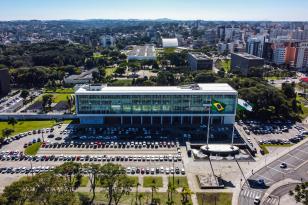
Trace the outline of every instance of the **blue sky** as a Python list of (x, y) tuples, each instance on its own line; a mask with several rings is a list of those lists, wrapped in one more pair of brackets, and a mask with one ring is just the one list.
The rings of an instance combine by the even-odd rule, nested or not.
[(43, 20), (50, 19), (56, 20), (61, 19), (125, 19), (129, 18), (144, 19), (148, 19), (167, 18), (183, 20), (189, 19), (190, 20), (198, 19), (209, 20), (273, 20), (281, 21), (285, 20), (296, 21), (308, 21), (308, 0), (1, 0), (1, 4), (0, 20), (18, 20), (41, 19)]

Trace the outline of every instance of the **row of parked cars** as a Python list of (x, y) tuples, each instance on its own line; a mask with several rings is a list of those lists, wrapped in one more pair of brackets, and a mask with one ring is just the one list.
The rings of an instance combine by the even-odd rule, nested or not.
[(289, 139), (279, 139), (265, 140), (261, 140), (257, 142), (261, 145), (264, 144), (272, 144), (279, 145), (279, 144), (281, 145), (286, 144), (297, 143), (303, 140), (304, 138), (304, 136), (302, 135), (296, 135), (296, 136)]
[[(35, 134), (48, 133), (52, 133), (54, 130), (54, 128), (48, 128), (44, 129), (34, 130), (26, 132), (16, 135), (12, 137), (5, 138), (2, 143), (4, 145), (6, 145), (12, 143), (14, 141), (18, 140), (27, 136)], [(1, 143), (0, 145), (1, 147)]]
[(15, 168), (11, 167), (4, 167), (0, 168), (0, 173), (3, 174), (28, 174), (41, 173), (50, 171), (54, 170), (54, 167), (44, 166), (41, 166), (37, 167), (28, 168), (24, 167), (19, 167)]
[(115, 161), (120, 161), (125, 162), (129, 161), (142, 162), (152, 162), (156, 161), (163, 162), (169, 161), (167, 162), (177, 162), (182, 161), (181, 155), (180, 154), (170, 155), (152, 155), (136, 156), (138, 155), (130, 156), (109, 156), (105, 155), (95, 156), (86, 155), (74, 156), (69, 156), (61, 155), (57, 156), (55, 155), (33, 156), (25, 155), (22, 153), (13, 154), (9, 154), (5, 153), (6, 154), (0, 154), (0, 160), (3, 161), (34, 161), (38, 162), (39, 161), (81, 161), (79, 162), (88, 161), (106, 162)]
[[(180, 143), (176, 143), (173, 141), (162, 141), (158, 142), (142, 141), (144, 142), (138, 141), (124, 142), (110, 141), (106, 141), (84, 142), (78, 141), (62, 142), (64, 143), (46, 141), (42, 143), (42, 148), (94, 148), (92, 149), (101, 148), (123, 148), (121, 149), (128, 148), (171, 148), (178, 147)], [(30, 145), (29, 144), (28, 142), (25, 146), (26, 146)]]
[(126, 169), (126, 173), (129, 174), (133, 174), (131, 175), (138, 174), (152, 174), (150, 175), (159, 174), (179, 174), (185, 175), (185, 170), (184, 168), (180, 169), (179, 167), (159, 167), (153, 168), (148, 167), (144, 168), (134, 167), (127, 167)]

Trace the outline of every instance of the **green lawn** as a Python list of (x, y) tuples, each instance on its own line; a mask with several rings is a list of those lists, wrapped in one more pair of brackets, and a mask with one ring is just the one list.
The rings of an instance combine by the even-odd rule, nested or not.
[(114, 67), (109, 67), (105, 69), (106, 74), (106, 78), (108, 76), (112, 76), (116, 70), (116, 68)]
[(297, 96), (296, 100), (299, 102), (303, 112), (301, 115), (301, 118), (304, 119), (308, 117), (308, 107), (305, 106), (308, 106), (308, 101), (303, 97)]
[(264, 154), (269, 154), (269, 150), (267, 149), (266, 145), (262, 144), (264, 145), (260, 145), (260, 147), (264, 152)]
[(132, 85), (132, 81), (134, 80), (130, 79), (125, 79), (121, 80), (123, 79), (119, 80), (118, 79), (110, 83), (111, 86), (131, 86)]
[(265, 80), (279, 80), (283, 78), (275, 76), (271, 76), (269, 77), (264, 77)]
[(58, 103), (62, 101), (67, 101), (67, 98), (72, 96), (70, 95), (72, 94), (54, 94), (53, 97), (53, 101), (54, 103)]
[(264, 153), (265, 154), (269, 154), (268, 146), (269, 147), (290, 147), (294, 145), (292, 144), (264, 144), (259, 146), (261, 147), (259, 148), (263, 149)]
[[(73, 94), (58, 93), (56, 94), (45, 94), (48, 95), (52, 95), (53, 97), (52, 102), (54, 103), (58, 103), (62, 101), (67, 101), (67, 98), (71, 96)], [(38, 98), (37, 99), (36, 101), (42, 101), (43, 97), (43, 95)]]
[[(174, 179), (174, 184), (176, 188), (183, 187), (188, 187), (188, 184), (187, 177), (181, 176), (175, 176)], [(168, 177), (168, 182), (172, 184), (173, 182), (173, 177), (171, 176)]]
[(163, 187), (163, 181), (162, 177), (155, 177), (149, 176), (145, 176), (143, 179), (143, 187), (151, 187), (154, 183), (158, 189), (158, 187)]
[(45, 89), (44, 93), (45, 92), (46, 93), (61, 93), (59, 94), (64, 93), (69, 93), (73, 94), (74, 92), (74, 88), (58, 88), (54, 90), (50, 89)]
[(174, 53), (176, 50), (176, 48), (165, 48), (163, 49), (164, 53), (169, 54), (170, 53)]
[(139, 182), (139, 180), (137, 176), (129, 176), (129, 177), (133, 182), (134, 186), (136, 187)]
[(89, 178), (85, 176), (82, 176), (81, 180), (80, 187), (86, 187), (89, 182)]
[[(120, 202), (121, 205), (126, 205), (135, 204), (135, 199), (136, 197), (135, 192), (132, 192), (128, 195), (123, 196), (123, 197)], [(163, 205), (167, 204), (168, 197), (167, 193), (160, 193), (156, 192), (153, 197), (160, 200), (160, 204)], [(139, 193), (142, 197), (140, 198), (141, 202), (141, 204), (150, 204), (151, 200), (151, 192), (146, 192), (148, 193)], [(97, 192), (96, 195), (95, 201), (99, 203), (104, 204), (107, 202), (106, 194), (102, 192)], [(182, 204), (181, 199), (181, 195), (180, 193), (176, 193), (174, 194), (173, 195), (173, 199), (175, 203), (173, 204), (178, 205)], [(78, 192), (79, 197), (80, 195), (89, 197), (92, 195), (89, 193), (81, 192), (83, 193)]]
[(53, 120), (51, 121), (18, 121), (18, 122), (15, 126), (9, 125), (8, 126), (7, 122), (0, 122), (0, 135), (2, 135), (2, 130), (6, 128), (11, 129), (15, 130), (14, 131), (11, 135), (13, 136), (14, 135), (22, 133), (27, 131), (36, 130), (44, 128), (49, 128), (55, 125), (56, 123), (57, 122)]
[[(137, 184), (139, 181), (137, 176), (128, 176), (128, 178), (130, 178), (133, 182), (134, 186), (137, 186)], [(96, 181), (96, 186), (98, 187), (102, 187), (100, 181)]]
[(100, 54), (102, 53), (93, 53), (93, 57), (94, 59), (98, 59), (106, 57), (107, 56)]
[(197, 193), (197, 197), (198, 203), (200, 205), (231, 205), (232, 203), (232, 193)]
[(39, 143), (35, 143), (30, 146), (28, 146), (25, 150), (25, 154), (30, 155), (34, 155), (32, 156), (36, 155), (42, 144), (41, 142), (37, 142)]

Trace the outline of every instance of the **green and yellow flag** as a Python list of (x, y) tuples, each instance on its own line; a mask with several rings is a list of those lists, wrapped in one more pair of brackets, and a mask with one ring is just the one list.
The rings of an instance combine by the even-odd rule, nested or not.
[(212, 104), (211, 109), (214, 111), (223, 112), (225, 110), (226, 104), (223, 103), (216, 100), (212, 100)]

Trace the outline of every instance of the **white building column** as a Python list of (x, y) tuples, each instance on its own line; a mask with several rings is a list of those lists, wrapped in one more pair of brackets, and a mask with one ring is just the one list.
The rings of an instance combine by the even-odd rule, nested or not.
[(141, 125), (143, 125), (143, 116), (141, 116)]
[(193, 117), (192, 115), (190, 120), (191, 126), (193, 123)]

